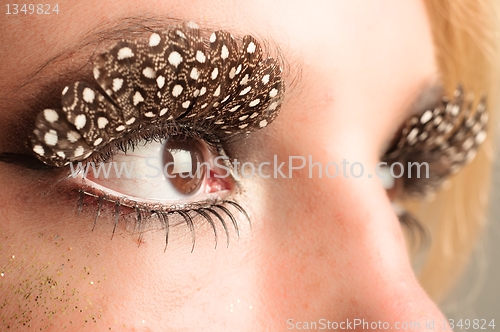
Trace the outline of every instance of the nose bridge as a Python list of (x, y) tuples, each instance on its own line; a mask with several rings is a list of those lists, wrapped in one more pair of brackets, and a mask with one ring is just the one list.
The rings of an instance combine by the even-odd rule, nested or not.
[[(412, 270), (400, 225), (382, 186), (374, 179), (338, 178), (340, 179), (310, 179), (310, 185), (316, 189), (315, 197), (308, 202), (315, 201), (314, 205), (326, 207), (315, 212), (316, 219), (305, 218), (297, 222), (309, 224), (311, 232), (307, 237), (304, 233), (304, 249), (311, 255), (298, 256), (308, 259), (307, 263), (302, 263), (309, 268), (324, 269), (323, 274), (331, 277), (320, 281), (316, 284), (323, 294), (329, 294), (328, 314), (336, 316), (340, 320), (348, 317), (364, 324), (353, 327), (357, 330), (366, 330), (366, 323), (371, 324), (375, 322), (388, 323), (383, 325), (369, 325), (369, 330), (386, 330), (387, 325), (396, 330), (438, 330), (438, 325), (445, 328), (444, 317), (420, 286)], [(348, 301), (348, 311), (344, 318), (337, 316), (338, 304)]]
[(345, 221), (335, 220), (347, 223), (348, 236), (354, 238), (349, 243), (351, 247), (346, 249), (347, 254), (350, 258), (350, 264), (345, 265), (346, 274), (342, 275), (345, 283), (349, 285), (349, 292), (352, 299), (352, 318), (362, 319), (363, 325), (356, 325), (356, 329), (366, 330), (367, 323), (371, 324), (375, 322), (388, 323), (384, 325), (369, 325), (371, 330), (386, 330), (388, 325), (394, 330), (432, 330), (446, 327), (444, 318), (436, 306), (418, 283), (411, 266), (400, 224), (395, 215), (382, 187), (378, 183), (367, 180), (358, 182), (354, 181), (345, 181), (344, 190), (349, 191), (349, 195), (343, 195), (345, 206), (351, 207), (344, 210)]

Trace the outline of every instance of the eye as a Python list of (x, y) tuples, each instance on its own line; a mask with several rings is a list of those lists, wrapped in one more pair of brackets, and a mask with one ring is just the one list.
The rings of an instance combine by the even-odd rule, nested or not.
[(93, 72), (94, 83), (79, 81), (71, 83), (62, 90), (60, 107), (42, 110), (38, 115), (30, 142), (33, 153), (42, 162), (52, 167), (65, 167), (85, 178), (85, 184), (77, 183), (74, 187), (81, 193), (77, 210), (82, 211), (86, 196), (94, 196), (96, 208), (95, 225), (105, 200), (115, 206), (114, 222), (115, 228), (121, 215), (128, 217), (135, 209), (137, 225), (149, 217), (160, 221), (165, 229), (167, 244), (170, 215), (180, 215), (194, 234), (193, 218), (198, 216), (210, 223), (215, 233), (214, 220), (219, 220), (228, 235), (225, 219), (229, 218), (237, 232), (237, 222), (232, 213), (238, 211), (249, 219), (244, 209), (229, 196), (236, 195), (229, 165), (229, 161), (216, 163), (219, 157), (226, 157), (223, 147), (266, 127), (278, 116), (286, 92), (279, 60), (268, 56), (255, 38), (248, 35), (238, 39), (226, 31), (208, 31), (191, 22), (164, 31), (152, 32), (146, 41), (121, 40), (106, 52), (95, 57)]
[[(463, 167), (474, 159), (476, 153), (486, 138), (488, 115), (485, 97), (481, 98), (474, 112), (472, 98), (467, 98), (460, 84), (455, 91), (453, 99), (445, 97), (434, 107), (412, 116), (406, 120), (392, 145), (381, 159), (387, 165), (385, 172), (389, 182), (383, 183), (386, 190), (400, 221), (410, 230), (412, 244), (423, 244), (429, 237), (427, 230), (414, 216), (398, 204), (400, 200), (410, 197), (419, 198), (433, 195), (443, 184), (448, 177), (456, 173)], [(400, 174), (397, 178), (392, 177), (387, 169), (394, 169), (393, 174)]]
[(80, 163), (72, 169), (72, 175), (83, 177), (90, 190), (98, 190), (114, 200), (126, 201), (128, 205), (157, 203), (167, 205), (204, 201), (210, 198), (221, 198), (228, 195), (233, 186), (232, 180), (229, 176), (229, 170), (223, 165), (215, 161), (217, 157), (204, 141), (178, 135), (157, 141), (150, 142), (142, 140), (135, 144), (133, 149), (125, 152), (118, 152), (108, 163), (99, 163), (89, 162), (85, 164)]

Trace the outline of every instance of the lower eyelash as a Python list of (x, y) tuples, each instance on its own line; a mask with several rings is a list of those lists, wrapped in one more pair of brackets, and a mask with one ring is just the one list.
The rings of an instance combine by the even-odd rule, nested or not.
[[(184, 223), (188, 227), (192, 238), (192, 244), (191, 253), (195, 248), (196, 237), (195, 225), (200, 223), (194, 219), (200, 217), (206, 221), (211, 227), (214, 233), (215, 243), (215, 248), (217, 248), (218, 238), (216, 222), (218, 221), (224, 230), (226, 237), (227, 246), (229, 246), (230, 240), (230, 231), (225, 216), (230, 220), (239, 240), (240, 232), (240, 228), (237, 220), (235, 216), (227, 206), (235, 208), (248, 222), (251, 228), (250, 218), (247, 213), (241, 205), (232, 200), (225, 200), (217, 199), (200, 202), (192, 203), (181, 209), (167, 210), (163, 205), (128, 205), (109, 197), (104, 194), (97, 194), (83, 189), (79, 189), (78, 210), (78, 215), (82, 214), (83, 209), (86, 197), (92, 197), (97, 200), (97, 205), (92, 230), (94, 229), (104, 207), (104, 201), (114, 205), (113, 214), (114, 225), (113, 226), (112, 239), (120, 218), (135, 212), (134, 234), (138, 228), (138, 240), (139, 246), (142, 241), (142, 236), (145, 231), (144, 228), (145, 222), (156, 217), (165, 230), (165, 251), (168, 247), (170, 227)], [(122, 208), (131, 209), (131, 213), (125, 213)], [(173, 216), (179, 216), (182, 218), (176, 222)]]
[(429, 229), (418, 219), (410, 212), (405, 210), (401, 207), (398, 208), (402, 210), (398, 215), (399, 222), (404, 226), (408, 233), (410, 247), (415, 250), (419, 250), (426, 249), (430, 242), (430, 236)]

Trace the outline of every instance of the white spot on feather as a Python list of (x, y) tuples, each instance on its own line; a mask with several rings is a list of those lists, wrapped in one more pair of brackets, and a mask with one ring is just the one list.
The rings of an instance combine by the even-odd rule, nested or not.
[(92, 103), (93, 102), (95, 98), (95, 94), (93, 90), (89, 88), (85, 88), (82, 93), (83, 98), (85, 102), (90, 103)]
[(77, 157), (78, 157), (82, 156), (84, 152), (84, 148), (82, 146), (78, 146), (75, 150), (74, 152), (74, 156)]
[(101, 129), (105, 128), (106, 126), (109, 122), (107, 118), (103, 117), (99, 117), (97, 122), (98, 124), (98, 128)]
[(123, 79), (121, 78), (114, 78), (112, 84), (112, 89), (115, 93), (116, 92), (121, 89), (121, 88), (123, 84)]
[(86, 126), (86, 116), (84, 114), (80, 114), (75, 117), (74, 126), (79, 130)]
[(249, 106), (252, 107), (253, 107), (259, 104), (260, 102), (260, 98), (259, 100), (258, 98), (254, 100), (249, 103)]
[(160, 44), (161, 38), (159, 34), (155, 33), (153, 33), (150, 37), (149, 41), (149, 45), (150, 47), (154, 47)]
[(40, 145), (36, 145), (33, 147), (33, 151), (39, 155), (44, 156), (45, 152), (42, 146)]
[(246, 95), (251, 89), (251, 88), (252, 87), (248, 86), (239, 93), (240, 96)]
[(211, 75), (211, 79), (214, 80), (217, 78), (218, 74), (218, 72), (219, 72), (217, 67), (215, 67), (212, 72)]
[(479, 132), (476, 136), (475, 138), (475, 142), (478, 144), (482, 144), (485, 140), (487, 135), (486, 136), (486, 131), (482, 130), (484, 131)]
[(250, 53), (254, 53), (256, 49), (256, 46), (254, 42), (250, 42), (247, 48), (247, 52)]
[(133, 97), (133, 105), (136, 106), (141, 102), (145, 101), (144, 100), (144, 99), (140, 92), (138, 91), (136, 91)]
[(160, 89), (163, 88), (163, 87), (165, 83), (165, 77), (160, 75), (156, 80), (157, 84)]
[(213, 96), (218, 97), (220, 94), (221, 86), (219, 85), (216, 90), (213, 94)]
[(117, 58), (118, 60), (122, 60), (128, 58), (130, 58), (134, 56), (133, 51), (128, 47), (124, 47), (120, 49), (117, 54)]
[(424, 124), (428, 122), (432, 117), (433, 116), (432, 111), (428, 110), (425, 112), (424, 112), (420, 118), (421, 125), (422, 124)]
[(79, 140), (81, 136), (80, 135), (79, 133), (74, 131), (71, 131), (67, 133), (67, 139), (72, 143), (73, 143)]
[(200, 74), (197, 68), (195, 67), (193, 67), (190, 73), (190, 77), (194, 80), (198, 80)]
[(168, 57), (168, 62), (172, 65), (176, 67), (181, 63), (183, 59), (181, 55), (176, 51), (172, 51)]
[(153, 79), (156, 77), (156, 74), (152, 67), (145, 67), (142, 72), (144, 76), (148, 78)]
[(178, 97), (182, 92), (183, 91), (183, 87), (180, 85), (175, 85), (172, 90), (172, 94), (174, 97)]
[(233, 112), (234, 112), (240, 108), (240, 105), (237, 105), (233, 107), (228, 111), (232, 113)]
[(198, 50), (196, 54), (196, 59), (198, 62), (203, 63), (206, 61), (206, 57), (204, 53), (202, 51)]
[(221, 58), (223, 59), (227, 59), (229, 55), (229, 51), (226, 45), (223, 45), (221, 49)]
[(59, 116), (55, 110), (50, 109), (46, 109), (43, 111), (44, 113), (45, 120), (49, 122), (50, 123), (56, 122), (58, 120)]
[(268, 110), (271, 110), (272, 111), (276, 109), (279, 104), (278, 102), (274, 102), (270, 104), (268, 108)]

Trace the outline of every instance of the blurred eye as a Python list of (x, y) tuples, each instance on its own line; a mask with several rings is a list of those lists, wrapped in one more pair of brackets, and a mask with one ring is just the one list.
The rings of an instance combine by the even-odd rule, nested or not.
[(215, 195), (220, 196), (228, 193), (232, 187), (231, 179), (225, 175), (229, 174), (221, 165), (214, 162), (216, 156), (203, 141), (181, 136), (174, 136), (158, 141), (140, 141), (130, 150), (126, 152), (118, 152), (109, 163), (87, 163), (83, 176), (87, 185), (117, 199), (131, 203), (156, 203), (164, 205), (191, 203), (205, 200)]

